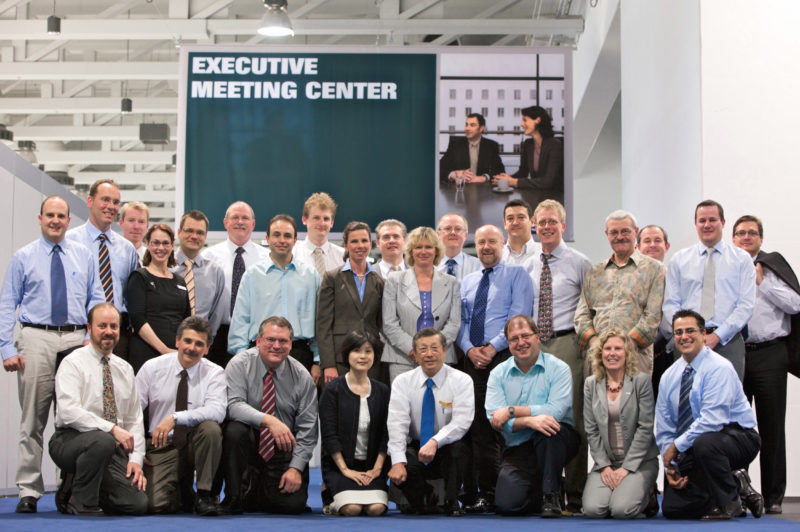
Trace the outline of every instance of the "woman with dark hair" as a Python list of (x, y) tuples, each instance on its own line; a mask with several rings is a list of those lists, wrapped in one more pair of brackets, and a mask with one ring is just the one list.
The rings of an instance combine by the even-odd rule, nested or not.
[(183, 279), (171, 273), (169, 268), (176, 264), (173, 253), (174, 241), (174, 233), (170, 227), (164, 224), (155, 224), (149, 228), (144, 239), (147, 249), (143, 258), (144, 267), (131, 272), (127, 282), (127, 306), (131, 325), (134, 333), (131, 337), (128, 354), (130, 363), (136, 373), (147, 360), (159, 355), (175, 351), (176, 331), (182, 320), (191, 314), (189, 293)]
[(387, 423), (389, 396), (389, 390), (386, 385), (368, 377), (368, 372), (382, 346), (378, 337), (368, 332), (358, 330), (347, 334), (342, 343), (341, 357), (349, 367), (350, 371), (326, 384), (321, 397), (319, 407), (321, 438), (324, 454), (322, 461), (323, 480), (333, 499), (330, 508), (333, 513), (350, 516), (365, 514), (371, 516), (383, 515), (387, 508), (387, 480), (385, 464), (388, 440)]
[[(364, 330), (378, 337), (382, 321), (381, 315), (384, 281), (378, 273), (367, 261), (372, 246), (370, 226), (363, 222), (354, 221), (347, 224), (343, 232), (343, 241), (345, 249), (345, 262), (344, 266), (326, 272), (322, 278), (317, 301), (316, 333), (324, 382), (328, 383), (347, 372), (346, 354), (342, 349), (342, 343), (346, 335), (353, 330)], [(378, 349), (375, 353), (375, 359), (369, 377), (384, 380), (381, 370), (381, 353)]]
[(523, 117), (521, 125), (525, 135), (531, 137), (523, 142), (520, 149), (520, 161), (519, 170), (511, 176), (505, 173), (494, 176), (493, 183), (497, 184), (497, 179), (507, 179), (510, 186), (523, 190), (529, 190), (536, 193), (536, 199), (530, 203), (535, 204), (545, 199), (554, 199), (564, 204), (564, 157), (562, 140), (554, 136), (551, 117), (545, 109), (539, 106), (532, 106), (522, 109), (521, 113)]
[(654, 403), (650, 375), (637, 372), (638, 351), (623, 329), (613, 328), (603, 332), (590, 354), (593, 375), (586, 379), (584, 386), (584, 421), (589, 448), (595, 464), (587, 479), (583, 495), (583, 508), (585, 517), (600, 518), (609, 516), (624, 519), (634, 518), (642, 514), (650, 518), (659, 512), (655, 491), (659, 453), (653, 433), (654, 417)]

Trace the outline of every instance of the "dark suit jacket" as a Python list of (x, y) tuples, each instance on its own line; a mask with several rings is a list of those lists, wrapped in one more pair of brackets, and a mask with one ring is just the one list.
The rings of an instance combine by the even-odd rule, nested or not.
[[(440, 161), (440, 177), (441, 181), (447, 181), (450, 171), (470, 169), (470, 163), (468, 141), (464, 136), (451, 136), (447, 150)], [(497, 142), (481, 137), (478, 155), (477, 174), (493, 176), (506, 171), (499, 154), (499, 146)]]
[[(324, 273), (318, 295), (316, 325), (316, 335), (322, 369), (344, 364), (341, 348), (344, 337), (353, 330), (360, 329), (370, 332), (378, 339), (382, 321), (382, 301), (384, 281), (377, 272), (369, 273), (366, 278), (366, 284), (363, 304), (359, 298), (358, 291), (351, 271), (343, 271), (337, 268)], [(376, 359), (373, 368), (377, 370), (379, 366), (380, 352), (375, 352)]]
[(534, 140), (530, 138), (525, 140), (521, 146), (520, 163), (519, 169), (512, 177), (519, 179), (517, 188), (521, 190), (534, 190), (542, 193), (542, 199), (554, 199), (564, 204), (564, 156), (562, 139), (553, 137), (543, 138), (539, 160), (538, 171), (534, 171)]
[[(800, 284), (794, 272), (788, 262), (781, 254), (776, 252), (768, 253), (761, 251), (757, 256), (755, 262), (759, 263), (768, 268), (796, 292), (800, 294)], [(800, 314), (794, 314), (791, 319), (791, 331), (787, 341), (787, 347), (789, 359), (789, 372), (800, 378)]]

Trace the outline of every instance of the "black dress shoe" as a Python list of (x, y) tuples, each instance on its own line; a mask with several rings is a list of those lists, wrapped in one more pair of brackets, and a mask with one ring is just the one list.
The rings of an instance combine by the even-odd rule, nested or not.
[(64, 472), (62, 475), (61, 483), (55, 495), (55, 502), (57, 510), (61, 513), (68, 514), (67, 505), (72, 493), (72, 485), (74, 477), (74, 474)]
[(243, 504), (241, 499), (237, 497), (226, 497), (223, 501), (218, 508), (218, 515), (240, 515), (244, 513), (244, 509)]
[(659, 510), (659, 505), (657, 495), (657, 489), (655, 485), (651, 489), (648, 504), (644, 511), (645, 518), (650, 518), (654, 517), (658, 514)]
[(766, 511), (767, 514), (782, 514), (782, 505), (779, 503), (774, 503), (767, 506)]
[(701, 516), (701, 520), (706, 521), (711, 521), (730, 520), (731, 516), (729, 513), (725, 512), (718, 507), (713, 507), (706, 515)]
[(733, 472), (733, 473), (739, 484), (739, 494), (743, 503), (750, 511), (755, 518), (760, 518), (764, 511), (764, 504), (763, 497), (753, 489), (747, 471), (743, 469), (740, 469)]
[(30, 496), (26, 496), (21, 498), (16, 507), (15, 512), (18, 513), (37, 513), (37, 498)]
[(446, 501), (444, 507), (444, 515), (451, 517), (460, 517), (466, 514), (464, 511), (459, 505), (457, 501)]
[(482, 497), (478, 497), (474, 503), (464, 506), (463, 509), (466, 513), (473, 514), (481, 514), (490, 513), (494, 511), (494, 505), (486, 499)]
[(215, 516), (219, 514), (219, 508), (214, 497), (209, 494), (205, 493), (202, 494), (198, 493), (194, 502), (194, 514), (201, 516)]
[(437, 493), (432, 489), (424, 498), (424, 503), (422, 507), (418, 508), (420, 515), (431, 514), (435, 514), (440, 512), (438, 497)]
[(560, 518), (562, 515), (562, 510), (558, 494), (544, 494), (541, 512), (541, 518)]
[(67, 503), (67, 513), (78, 516), (93, 517), (99, 517), (104, 515), (103, 510), (98, 506), (89, 506), (79, 502), (72, 496)]

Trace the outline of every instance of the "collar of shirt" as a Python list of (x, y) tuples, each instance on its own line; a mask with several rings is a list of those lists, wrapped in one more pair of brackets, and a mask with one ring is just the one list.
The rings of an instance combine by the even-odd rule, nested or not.
[[(568, 249), (566, 243), (562, 240), (556, 248), (551, 251), (550, 254), (551, 258), (548, 260), (563, 258), (566, 251)], [(546, 253), (542, 249), (541, 254)]]
[(477, 139), (479, 140), (473, 142), (471, 141), (468, 142), (469, 146), (474, 148), (478, 148), (480, 144), (480, 139)]
[(172, 354), (174, 355), (171, 364), (172, 369), (171, 373), (180, 379), (180, 373), (185, 369), (186, 369), (188, 376), (188, 381), (192, 384), (195, 380), (195, 378), (199, 371), (199, 368), (202, 362), (202, 359), (195, 364), (191, 368), (184, 368), (180, 363), (178, 359), (179, 355), (177, 351)]
[[(708, 246), (699, 241), (697, 244), (698, 255), (705, 256), (707, 252)], [(720, 253), (724, 253), (724, 247), (725, 243), (722, 239), (713, 246), (714, 250)]]
[(432, 377), (428, 377), (426, 373), (419, 366), (419, 372), (417, 375), (416, 381), (414, 384), (414, 388), (425, 388), (427, 380), (429, 378), (433, 379), (436, 388), (440, 389), (443, 385), (446, 378), (447, 370), (447, 366), (443, 365), (437, 373)]
[(511, 256), (524, 256), (536, 251), (538, 245), (533, 238), (530, 238), (523, 246), (520, 253), (515, 252), (508, 242), (506, 242), (505, 247)]
[[(632, 255), (629, 257), (624, 266), (618, 267), (620, 269), (624, 268), (632, 263), (635, 267), (639, 266), (644, 257), (639, 251), (635, 249)], [(612, 265), (616, 266), (616, 263), (614, 261), (614, 255), (613, 252), (606, 263), (606, 269)]]
[(45, 251), (47, 255), (51, 255), (56, 245), (60, 245), (62, 252), (66, 252), (68, 240), (63, 238), (59, 243), (55, 244), (43, 236), (40, 236), (40, 245), (43, 246)]
[[(275, 377), (279, 380), (283, 376), (288, 369), (289, 364), (287, 359), (284, 359), (278, 366), (275, 370)], [(260, 363), (263, 370), (261, 381), (263, 382), (265, 380), (268, 373), (271, 368), (261, 359), (258, 351), (258, 347), (256, 347), (256, 357), (258, 357)]]
[[(194, 259), (190, 259), (193, 263), (193, 267), (202, 268), (205, 264), (207, 260), (201, 253), (198, 253)], [(175, 254), (176, 259), (177, 267), (181, 267), (188, 258), (179, 248)]]
[(463, 251), (457, 254), (456, 256), (452, 257), (447, 257), (446, 254), (440, 263), (440, 266), (444, 264), (444, 269), (446, 269), (448, 260), (453, 259), (458, 266), (463, 265), (464, 259), (464, 255)]
[[(348, 258), (343, 266), (340, 271), (352, 271), (352, 269), (349, 258)], [(367, 262), (366, 274), (365, 275), (375, 271), (371, 264)]]
[(274, 269), (283, 272), (294, 270), (296, 271), (298, 269), (296, 261), (294, 255), (291, 261), (287, 264), (285, 269), (284, 269), (277, 265), (271, 257), (269, 257), (269, 261), (270, 265), (267, 267), (266, 271), (268, 272)]
[(546, 368), (545, 362), (545, 358), (543, 355), (543, 351), (540, 350), (536, 361), (533, 366), (529, 369), (527, 373), (522, 371), (517, 364), (516, 359), (512, 356), (512, 368), (522, 375), (531, 375), (537, 372), (537, 368), (540, 368), (540, 372), (544, 372)]
[(115, 232), (110, 228), (104, 232), (95, 226), (91, 221), (87, 221), (85, 225), (87, 233), (91, 236), (92, 241), (97, 240), (100, 234), (105, 234), (107, 240), (113, 245), (117, 236)]
[(324, 255), (328, 256), (331, 246), (330, 240), (326, 240), (322, 245), (318, 246), (311, 242), (308, 238), (306, 238), (299, 242), (306, 248), (310, 254), (313, 254), (313, 251), (318, 247), (322, 250)]
[(246, 253), (252, 252), (253, 246), (259, 245), (250, 240), (248, 240), (243, 246), (239, 246), (231, 241), (228, 237), (225, 242), (228, 250), (230, 254), (235, 256), (236, 251), (238, 247), (243, 247)]
[(687, 363), (684, 357), (681, 355), (677, 361), (679, 363), (680, 372), (681, 374), (687, 365), (691, 365), (696, 375), (698, 371), (702, 366), (705, 360), (707, 360), (709, 354), (711, 350), (705, 345), (698, 354), (694, 358), (691, 363)]

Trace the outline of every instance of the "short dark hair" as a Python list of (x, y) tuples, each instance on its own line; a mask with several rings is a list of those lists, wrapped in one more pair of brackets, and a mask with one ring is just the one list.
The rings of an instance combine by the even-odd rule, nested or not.
[(67, 207), (67, 217), (71, 216), (70, 215), (70, 209), (69, 204), (63, 197), (56, 195), (52, 195), (45, 198), (40, 205), (40, 215), (42, 215), (44, 206), (47, 202), (53, 199), (60, 199), (66, 203)]
[(269, 235), (272, 226), (275, 222), (279, 221), (283, 221), (287, 222), (292, 226), (294, 233), (294, 237), (298, 236), (297, 235), (297, 226), (294, 218), (287, 214), (277, 214), (270, 219), (268, 225), (267, 231), (267, 235)]
[(290, 322), (286, 319), (280, 316), (271, 316), (261, 322), (259, 326), (258, 333), (258, 337), (262, 336), (267, 325), (273, 325), (280, 328), (284, 328), (288, 329), (291, 337), (293, 338), (293, 328)]
[(119, 185), (112, 179), (101, 179), (95, 181), (91, 186), (89, 192), (89, 197), (95, 197), (97, 193), (98, 187), (104, 184), (108, 184), (111, 185), (119, 190)]
[(207, 217), (203, 212), (198, 210), (193, 209), (184, 213), (181, 218), (179, 225), (179, 229), (182, 230), (186, 219), (192, 219), (196, 221), (200, 221), (204, 222), (207, 230), (209, 226), (209, 221)]
[(541, 119), (536, 129), (543, 138), (554, 137), (554, 131), (552, 125), (552, 120), (548, 112), (543, 108), (539, 106), (531, 106), (522, 109), (520, 114), (534, 120), (538, 118)]
[(641, 244), (641, 240), (642, 234), (646, 229), (650, 228), (654, 228), (659, 230), (662, 232), (665, 244), (669, 243), (668, 242), (668, 237), (666, 231), (661, 226), (653, 224), (649, 224), (640, 229), (637, 238), (637, 244)]
[(467, 118), (474, 118), (478, 120), (479, 126), (485, 127), (486, 123), (485, 119), (483, 115), (478, 113), (471, 113), (467, 115)]
[(722, 205), (718, 202), (714, 200), (710, 199), (706, 199), (697, 204), (695, 211), (695, 217), (694, 215), (695, 222), (697, 219), (697, 211), (702, 207), (710, 207), (715, 206), (717, 207), (720, 219), (723, 223), (725, 221), (724, 212)]
[(344, 365), (349, 367), (349, 354), (363, 346), (367, 343), (371, 345), (376, 355), (375, 360), (373, 364), (379, 362), (380, 354), (383, 349), (383, 343), (377, 335), (365, 330), (357, 329), (348, 333), (343, 340), (341, 349), (341, 353)]
[(700, 329), (705, 329), (705, 320), (702, 315), (695, 311), (690, 309), (681, 309), (674, 313), (672, 319), (672, 323), (673, 329), (675, 323), (677, 319), (682, 318), (686, 318), (691, 317), (695, 319)]
[(117, 313), (118, 317), (118, 323), (120, 320), (120, 315), (119, 311), (112, 302), (103, 302), (97, 304), (90, 309), (87, 316), (87, 320), (89, 324), (93, 324), (93, 316), (95, 311), (99, 309), (108, 308), (113, 309)]
[(737, 219), (734, 225), (732, 233), (735, 237), (736, 230), (738, 226), (742, 223), (747, 222), (752, 222), (757, 224), (759, 235), (759, 237), (763, 238), (763, 226), (762, 222), (758, 217), (751, 215), (743, 215)]
[(526, 208), (529, 217), (533, 217), (534, 210), (530, 204), (526, 201), (522, 199), (514, 199), (507, 202), (504, 207), (503, 212), (503, 217), (505, 217), (506, 212), (509, 208), (513, 207), (517, 207), (521, 206)]
[(438, 336), (440, 340), (442, 347), (446, 349), (446, 338), (442, 332), (432, 327), (427, 327), (418, 331), (413, 337), (412, 344), (412, 348), (416, 350), (416, 344), (418, 339), (436, 336)]
[(197, 316), (189, 316), (181, 322), (177, 330), (176, 336), (178, 339), (182, 338), (184, 332), (188, 329), (201, 334), (205, 334), (206, 338), (206, 344), (210, 347), (212, 336), (212, 329), (210, 323), (204, 318)]
[[(350, 221), (345, 227), (342, 233), (343, 242), (345, 246), (347, 245), (350, 235), (352, 232), (360, 230), (365, 230), (370, 238), (370, 248), (373, 245), (371, 237), (371, 231), (369, 226), (367, 223), (358, 221)], [(343, 260), (347, 260), (349, 257), (349, 251), (345, 249)]]
[[(159, 230), (168, 234), (171, 242), (174, 246), (175, 237), (172, 228), (165, 224), (154, 224), (149, 228), (144, 237), (144, 241), (149, 245), (150, 240), (153, 232)], [(145, 267), (149, 265), (152, 260), (153, 259), (148, 248), (143, 255), (142, 263)], [(171, 253), (168, 259), (167, 264), (168, 267), (174, 267), (177, 263), (173, 252)]]
[(519, 314), (510, 318), (506, 323), (504, 327), (504, 334), (507, 338), (510, 325), (515, 321), (522, 321), (526, 323), (531, 329), (534, 334), (538, 334), (538, 329), (534, 320), (530, 316), (523, 314)]

